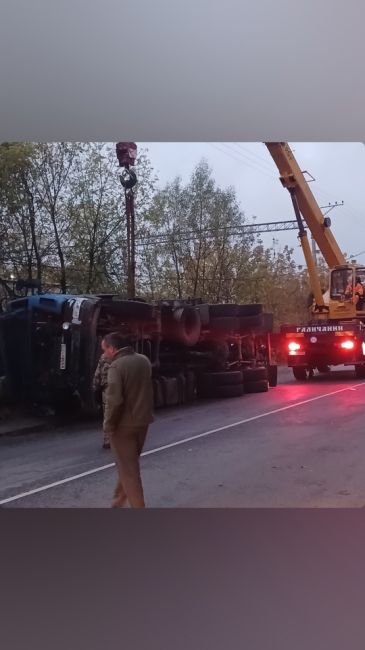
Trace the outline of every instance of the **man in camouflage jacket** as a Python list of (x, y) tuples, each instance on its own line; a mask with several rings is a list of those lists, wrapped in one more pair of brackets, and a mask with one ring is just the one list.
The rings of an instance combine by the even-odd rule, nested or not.
[(103, 353), (100, 357), (94, 376), (93, 383), (93, 390), (95, 394), (100, 394), (101, 398), (102, 407), (103, 413), (103, 449), (110, 449), (110, 440), (108, 432), (105, 429), (104, 424), (105, 402), (109, 367), (111, 362)]

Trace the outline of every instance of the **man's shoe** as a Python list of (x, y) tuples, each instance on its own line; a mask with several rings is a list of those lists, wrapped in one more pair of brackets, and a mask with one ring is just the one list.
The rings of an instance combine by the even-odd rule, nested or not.
[(103, 449), (109, 449), (111, 448), (110, 443), (103, 443)]

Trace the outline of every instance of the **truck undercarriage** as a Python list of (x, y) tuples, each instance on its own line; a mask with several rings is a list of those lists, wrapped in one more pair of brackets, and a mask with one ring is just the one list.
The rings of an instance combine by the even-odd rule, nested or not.
[(136, 350), (146, 355), (152, 363), (156, 407), (183, 403), (199, 397), (220, 397), (239, 396), (246, 392), (265, 392), (277, 383), (277, 370), (272, 358), (270, 337), (273, 327), (272, 314), (265, 314), (261, 305), (208, 305), (198, 301), (161, 301), (154, 304), (136, 300), (124, 300), (114, 294), (86, 295), (46, 294), (29, 296), (10, 301), (7, 310), (0, 315), (0, 353), (5, 374), (13, 398), (40, 404), (51, 404), (62, 410), (73, 402), (89, 412), (95, 412), (96, 405), (91, 383), (101, 351), (101, 340), (108, 332), (117, 331), (130, 335)]

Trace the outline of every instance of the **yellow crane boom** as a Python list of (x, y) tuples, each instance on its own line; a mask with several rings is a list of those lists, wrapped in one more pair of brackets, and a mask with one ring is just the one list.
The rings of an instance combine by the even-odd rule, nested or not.
[(346, 264), (346, 260), (335, 239), (310, 188), (300, 168), (288, 143), (282, 142), (271, 142), (265, 144), (275, 163), (280, 173), (280, 179), (282, 183), (290, 192), (295, 194), (298, 206), (301, 213), (329, 268)]

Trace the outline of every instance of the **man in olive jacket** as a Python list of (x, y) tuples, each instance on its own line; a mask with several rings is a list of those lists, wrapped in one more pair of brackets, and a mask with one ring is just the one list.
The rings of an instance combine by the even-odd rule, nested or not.
[(132, 508), (145, 508), (143, 488), (140, 473), (139, 460), (150, 424), (153, 420), (153, 403), (152, 370), (151, 364), (146, 356), (136, 353), (130, 343), (129, 339), (118, 333), (106, 334), (102, 342), (102, 347), (105, 357), (111, 360), (108, 375), (108, 380), (105, 398), (104, 431), (108, 433), (112, 448), (115, 454), (119, 477), (111, 507), (121, 507), (128, 501)]

